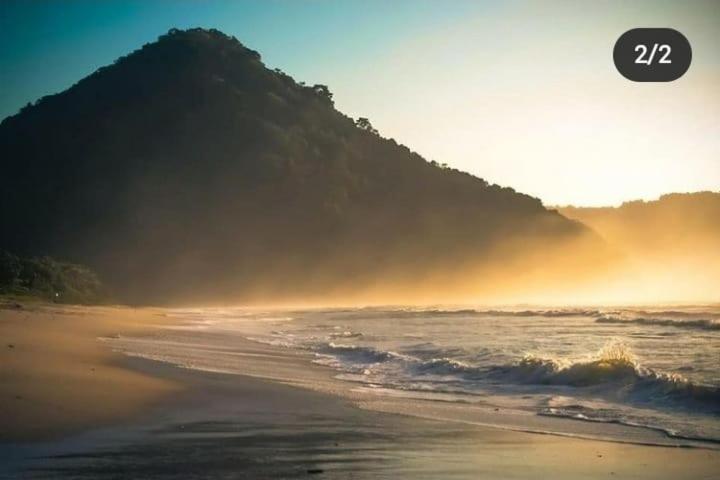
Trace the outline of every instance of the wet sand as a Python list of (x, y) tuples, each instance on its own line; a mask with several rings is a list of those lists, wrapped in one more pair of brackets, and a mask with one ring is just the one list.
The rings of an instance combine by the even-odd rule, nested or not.
[[(60, 314), (50, 308), (33, 311), (0, 311), (0, 333), (4, 344), (0, 367), (0, 419), (6, 430), (0, 443), (0, 478), (319, 478), (649, 478), (715, 478), (720, 470), (720, 451), (697, 448), (652, 447), (509, 431), (454, 422), (443, 422), (362, 409), (346, 397), (247, 376), (187, 370), (154, 361), (118, 356), (95, 338), (99, 336), (146, 332), (166, 321), (151, 310), (77, 308)], [(256, 352), (247, 352), (259, 364), (271, 365)], [(15, 400), (18, 391), (34, 401)], [(326, 374), (318, 369), (318, 379)]]

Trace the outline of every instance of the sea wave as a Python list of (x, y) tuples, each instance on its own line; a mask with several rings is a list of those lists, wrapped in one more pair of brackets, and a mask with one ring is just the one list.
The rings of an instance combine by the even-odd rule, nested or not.
[(655, 311), (636, 309), (601, 309), (579, 308), (541, 309), (507, 309), (443, 308), (431, 308), (425, 309), (410, 308), (406, 309), (394, 309), (377, 311), (371, 309), (352, 312), (348, 315), (341, 318), (389, 318), (393, 319), (437, 317), (532, 317), (554, 318), (571, 317), (587, 317), (600, 319), (611, 318), (643, 319), (679, 322), (687, 321), (688, 325), (694, 322), (713, 324), (720, 320), (720, 313), (706, 310), (700, 311), (662, 310)]
[(466, 350), (440, 348), (429, 343), (414, 345), (399, 351), (385, 350), (374, 346), (330, 342), (316, 343), (311, 349), (318, 357), (318, 362), (348, 373), (362, 374), (362, 381), (386, 383), (398, 389), (413, 384), (440, 391), (447, 387), (448, 382), (468, 392), (481, 391), (485, 388), (515, 388), (519, 386), (539, 386), (577, 389), (576, 394), (583, 396), (589, 395), (624, 403), (686, 409), (697, 409), (707, 413), (720, 414), (720, 387), (696, 383), (677, 373), (667, 373), (653, 370), (640, 365), (630, 348), (618, 341), (610, 341), (600, 351), (583, 359), (567, 359), (528, 355), (513, 363), (501, 364), (476, 363)]
[(460, 309), (456, 310), (448, 309), (428, 309), (426, 310), (399, 310), (390, 312), (390, 316), (394, 318), (415, 317), (475, 316), (486, 317), (546, 317), (550, 318), (563, 317), (572, 317), (585, 316), (594, 317), (602, 314), (602, 312), (592, 309), (549, 309), (545, 310), (541, 309), (513, 310), (491, 309), (487, 310), (479, 309)]
[[(487, 374), (486, 369), (474, 366), (459, 360), (446, 356), (442, 356), (424, 359), (412, 353), (400, 353), (389, 350), (383, 350), (372, 347), (329, 342), (317, 345), (313, 349), (317, 355), (325, 358), (318, 363), (331, 365), (346, 371), (362, 371), (369, 367), (393, 364), (397, 368), (396, 372), (405, 372), (406, 378), (427, 379), (432, 377), (453, 375), (458, 376), (458, 380), (467, 381), (479, 379)], [(438, 349), (434, 352), (440, 355), (444, 352)], [(327, 362), (327, 357), (331, 357), (332, 361)]]
[(421, 375), (425, 374), (438, 375), (442, 375), (459, 374), (465, 376), (471, 375), (474, 376), (484, 374), (483, 370), (461, 361), (445, 357), (440, 358), (434, 358), (423, 361), (418, 361), (413, 367), (413, 372)]
[(679, 310), (650, 310), (626, 309), (624, 311), (637, 317), (657, 317), (679, 319), (701, 319), (705, 318), (714, 319), (720, 319), (720, 313), (716, 311), (711, 311), (707, 309), (699, 309), (687, 311)]
[(595, 319), (596, 323), (617, 324), (655, 325), (679, 328), (715, 331), (720, 331), (720, 321), (709, 319), (692, 319), (682, 320), (665, 318), (643, 317), (634, 317), (626, 318), (615, 316), (606, 315)]
[(643, 403), (670, 403), (688, 406), (701, 406), (720, 413), (720, 388), (713, 386), (696, 384), (677, 374), (658, 372), (640, 366), (627, 346), (618, 342), (610, 342), (592, 359), (572, 362), (560, 359), (546, 358), (528, 355), (514, 365), (494, 367), (493, 374), (518, 383), (544, 385), (554, 385), (576, 387), (605, 387), (604, 393)]
[(386, 310), (364, 309), (352, 311), (333, 311), (331, 318), (338, 320), (369, 319), (376, 318), (398, 319), (413, 318), (454, 317), (547, 317), (551, 318), (560, 317), (576, 317), (580, 316), (595, 317), (605, 313), (595, 309), (572, 308), (560, 309), (532, 309), (518, 310), (508, 309), (442, 308), (427, 308), (423, 309), (413, 308), (399, 308)]
[(575, 361), (531, 355), (527, 355), (517, 362), (512, 364), (489, 366), (477, 366), (449, 356), (440, 356), (443, 351), (437, 350), (438, 356), (423, 360), (417, 356), (373, 347), (330, 342), (314, 347), (317, 354), (334, 357), (338, 361), (335, 365), (348, 370), (363, 369), (372, 365), (394, 363), (411, 378), (418, 379), (454, 375), (459, 380), (467, 383), (492, 381), (508, 384), (560, 386), (583, 388), (592, 388), (594, 394), (617, 397), (639, 402), (691, 404), (710, 408), (720, 412), (720, 387), (693, 383), (680, 374), (659, 372), (641, 366), (630, 349), (621, 342), (611, 341), (589, 359)]
[(353, 362), (351, 363), (362, 365), (386, 362), (390, 360), (410, 360), (411, 357), (392, 351), (387, 351), (370, 347), (366, 347), (348, 344), (338, 344), (333, 342), (329, 342), (315, 347), (314, 349), (317, 353), (339, 357), (343, 360)]

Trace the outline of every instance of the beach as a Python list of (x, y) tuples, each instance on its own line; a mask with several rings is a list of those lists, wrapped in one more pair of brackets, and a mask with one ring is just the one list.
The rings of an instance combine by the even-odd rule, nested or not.
[(118, 332), (137, 333), (159, 323), (161, 318), (153, 315), (153, 311), (120, 307), (73, 307), (45, 304), (29, 304), (16, 309), (14, 303), (0, 310), (0, 337), (2, 341), (0, 352), (0, 373), (2, 393), (0, 400), (0, 409), (3, 413), (0, 441), (47, 439), (124, 419), (183, 387), (177, 384), (120, 366), (122, 358), (96, 340), (101, 336), (113, 335)]
[[(652, 446), (519, 431), (524, 426), (515, 418), (507, 428), (490, 427), (475, 414), (465, 417), (438, 414), (438, 408), (453, 409), (453, 405), (429, 407), (424, 399), (378, 397), (374, 392), (338, 380), (332, 368), (311, 362), (310, 356), (250, 341), (234, 342), (232, 352), (244, 374), (179, 367), (166, 362), (123, 355), (113, 349), (114, 338), (153, 336), (178, 320), (161, 309), (35, 305), (0, 309), (0, 419), (3, 427), (0, 439), (0, 475), (4, 478), (292, 478), (310, 476), (331, 478), (715, 478), (720, 468), (720, 450), (698, 446)], [(504, 415), (493, 410), (481, 412), (483, 416)], [(528, 430), (539, 419), (527, 416)]]

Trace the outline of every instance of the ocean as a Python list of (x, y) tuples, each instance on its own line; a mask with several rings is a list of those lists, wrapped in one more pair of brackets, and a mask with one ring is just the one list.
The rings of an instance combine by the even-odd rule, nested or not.
[[(484, 409), (483, 424), (493, 424), (496, 416), (498, 427), (644, 443), (659, 435), (678, 445), (700, 442), (716, 449), (720, 442), (720, 307), (716, 305), (651, 308), (542, 308), (394, 307), (270, 310), (240, 308), (174, 309), (162, 313), (176, 318), (178, 324), (153, 335), (138, 337), (115, 336), (104, 339), (120, 352), (196, 369), (248, 375), (248, 362), (264, 363), (263, 354), (249, 359), (238, 343), (249, 340), (310, 359), (313, 363), (332, 369), (333, 376), (348, 387), (384, 399), (422, 401), (422, 405), (453, 406), (453, 413), (467, 409)], [(508, 412), (516, 417), (508, 422)], [(301, 369), (291, 375), (304, 375)], [(628, 427), (613, 430), (610, 426)]]

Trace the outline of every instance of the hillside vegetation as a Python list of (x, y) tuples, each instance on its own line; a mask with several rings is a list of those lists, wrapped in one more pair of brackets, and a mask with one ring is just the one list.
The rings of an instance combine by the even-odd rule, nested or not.
[(430, 161), (376, 131), (368, 119), (351, 119), (335, 109), (330, 90), (324, 85), (306, 86), (280, 71), (265, 68), (258, 53), (216, 30), (195, 29), (186, 31), (174, 30), (85, 78), (62, 93), (43, 98), (0, 123), (0, 158), (6, 179), (0, 192), (0, 247), (25, 255), (51, 255), (91, 266), (121, 297), (131, 301), (152, 302), (297, 298), (331, 295), (388, 301), (396, 291), (436, 299), (451, 298), (465, 288), (469, 294), (498, 289), (502, 281), (489, 270), (559, 276), (552, 267), (568, 255), (568, 245), (581, 240), (602, 259), (602, 242), (583, 226), (543, 207), (539, 200)]

